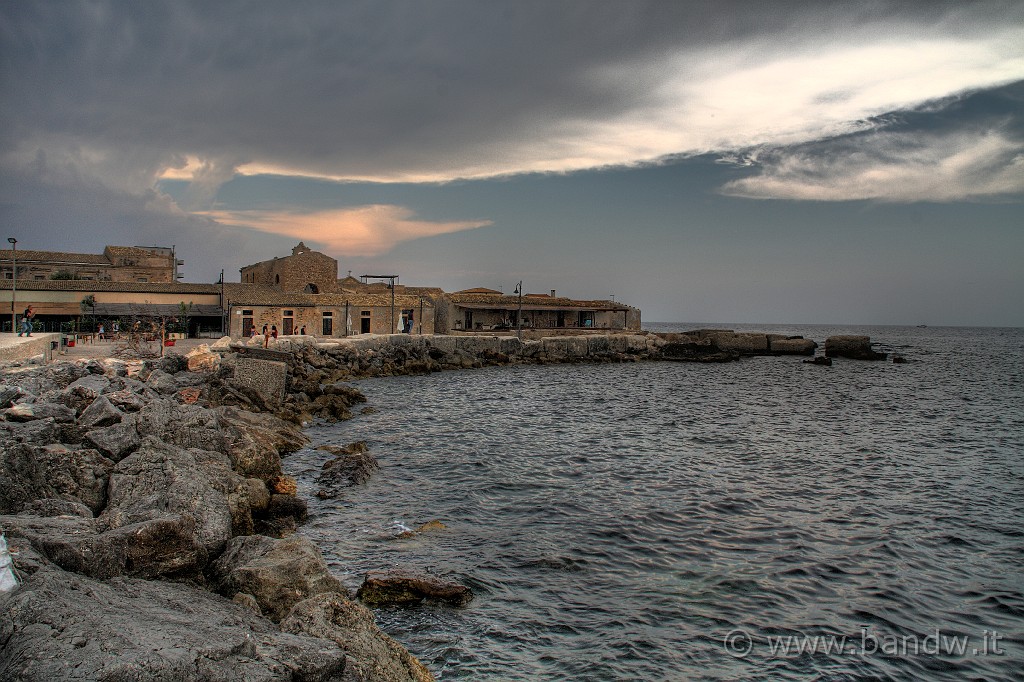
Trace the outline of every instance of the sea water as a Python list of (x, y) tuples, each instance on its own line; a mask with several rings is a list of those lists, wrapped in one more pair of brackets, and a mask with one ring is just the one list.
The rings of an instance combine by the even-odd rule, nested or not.
[[(316, 474), (331, 454), (308, 447), (285, 460), (310, 502), (311, 521), (301, 530), (322, 548), (335, 574), (354, 590), (367, 570), (402, 567), (459, 579), (477, 595), (469, 605), (377, 609), (377, 621), (443, 679), (506, 680), (666, 680), (1023, 679), (1024, 639), (1024, 329), (759, 327), (758, 330), (806, 336), (820, 342), (833, 333), (865, 333), (908, 363), (836, 360), (832, 367), (804, 365), (799, 357), (759, 357), (726, 364), (646, 363), (504, 367), (357, 381), (374, 410), (343, 423), (309, 428), (315, 446), (365, 440), (382, 467), (367, 484), (347, 489), (338, 499), (316, 500)], [(436, 518), (447, 528), (403, 538), (398, 533)], [(684, 330), (688, 325), (650, 325), (660, 331)]]

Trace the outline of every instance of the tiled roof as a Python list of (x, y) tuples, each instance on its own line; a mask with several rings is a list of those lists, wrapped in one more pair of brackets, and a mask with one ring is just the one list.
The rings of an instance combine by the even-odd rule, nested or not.
[[(33, 291), (75, 291), (151, 293), (200, 293), (207, 294), (220, 292), (220, 284), (188, 283), (164, 283), (118, 282), (91, 280), (30, 280), (18, 278), (17, 283), (18, 290)], [(0, 279), (0, 289), (12, 289), (12, 280), (6, 279)]]
[(454, 292), (454, 295), (502, 295), (501, 291), (491, 289), (482, 287), (475, 287)]
[[(109, 267), (110, 263), (107, 257), (101, 254), (86, 254), (63, 252), (16, 249), (16, 256), (19, 263), (39, 262), (54, 263), (104, 265)], [(0, 253), (0, 260), (7, 261), (12, 260), (13, 250), (4, 248)]]

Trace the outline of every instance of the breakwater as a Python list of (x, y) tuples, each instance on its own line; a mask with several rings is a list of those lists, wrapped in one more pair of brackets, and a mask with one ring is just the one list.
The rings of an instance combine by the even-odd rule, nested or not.
[[(407, 650), (379, 630), (372, 615), (331, 575), (319, 549), (308, 539), (291, 533), (306, 517), (306, 501), (296, 496), (295, 481), (281, 473), (281, 456), (310, 443), (295, 424), (273, 415), (274, 403), (243, 379), (246, 358), (200, 351), (188, 357), (175, 355), (142, 363), (89, 360), (14, 368), (0, 375), (0, 529), (7, 537), (20, 585), (0, 595), (0, 678), (24, 680), (84, 679), (125, 680), (148, 679), (201, 680), (222, 679), (429, 680), (434, 678)], [(359, 400), (358, 391), (347, 392), (344, 401)]]

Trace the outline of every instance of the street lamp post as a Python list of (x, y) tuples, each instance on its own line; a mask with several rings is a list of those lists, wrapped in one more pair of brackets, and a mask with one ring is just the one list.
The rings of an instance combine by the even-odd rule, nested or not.
[(518, 296), (517, 328), (517, 338), (521, 340), (522, 324), (522, 287), (523, 283), (521, 279), (516, 287), (515, 292)]
[(11, 311), (12, 333), (17, 333), (16, 329), (17, 325), (16, 320), (16, 286), (17, 274), (16, 251), (16, 246), (17, 240), (9, 236), (8, 241), (12, 246), (12, 260), (13, 264), (12, 271), (12, 290)]

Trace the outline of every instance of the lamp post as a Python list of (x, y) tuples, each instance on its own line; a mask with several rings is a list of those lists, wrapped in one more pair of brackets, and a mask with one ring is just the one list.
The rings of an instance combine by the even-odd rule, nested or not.
[(517, 338), (521, 340), (522, 322), (522, 287), (523, 283), (521, 279), (516, 287), (515, 292), (518, 296), (517, 328)]
[(17, 274), (16, 251), (16, 246), (17, 240), (10, 236), (7, 241), (11, 244), (13, 265), (12, 272), (12, 290), (11, 311), (12, 333), (16, 333), (16, 329), (17, 325), (16, 320), (16, 312), (15, 308), (16, 304), (16, 284)]

